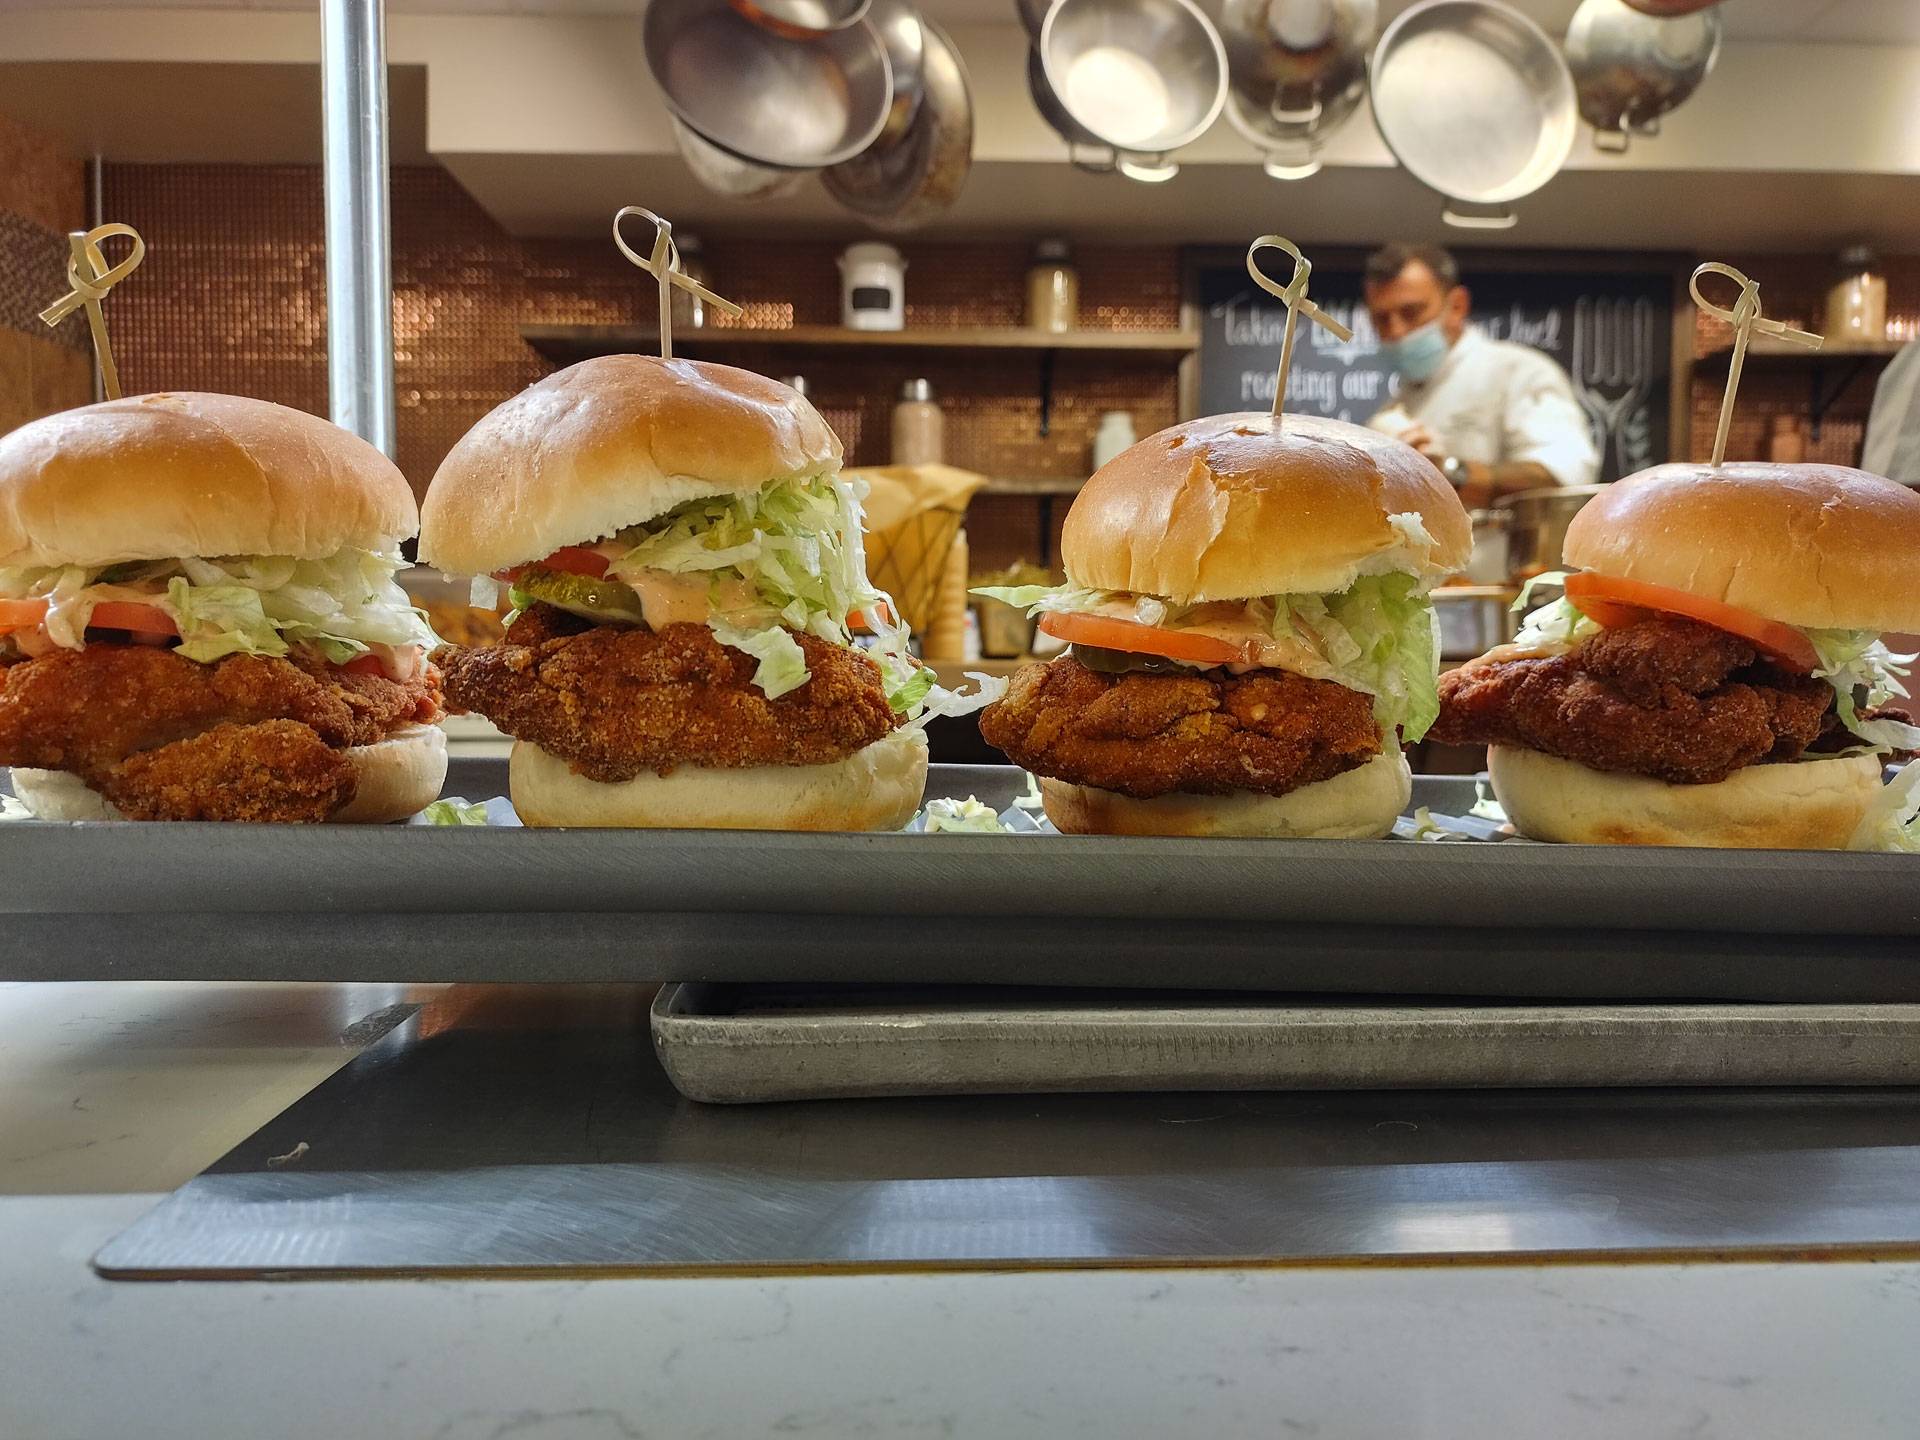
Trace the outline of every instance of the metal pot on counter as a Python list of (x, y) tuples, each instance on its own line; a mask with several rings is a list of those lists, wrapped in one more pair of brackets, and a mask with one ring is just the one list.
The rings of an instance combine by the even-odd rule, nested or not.
[[(1603, 485), (1546, 487), (1519, 492), (1503, 498), (1500, 510), (1491, 513), (1504, 530), (1508, 577), (1519, 580), (1562, 568), (1562, 549), (1571, 519), (1605, 487)], [(1475, 557), (1479, 557), (1479, 544), (1476, 538)], [(1480, 522), (1476, 517), (1476, 537)]]

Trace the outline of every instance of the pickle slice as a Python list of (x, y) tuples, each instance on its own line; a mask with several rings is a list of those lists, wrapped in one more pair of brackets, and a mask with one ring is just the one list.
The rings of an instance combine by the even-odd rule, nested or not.
[(1071, 656), (1087, 669), (1106, 674), (1141, 673), (1160, 675), (1189, 674), (1195, 668), (1167, 658), (1139, 653), (1094, 647), (1075, 643), (1070, 648)]
[(624, 583), (608, 578), (597, 578), (535, 567), (527, 570), (513, 583), (516, 592), (599, 623), (644, 624), (644, 613), (639, 595)]

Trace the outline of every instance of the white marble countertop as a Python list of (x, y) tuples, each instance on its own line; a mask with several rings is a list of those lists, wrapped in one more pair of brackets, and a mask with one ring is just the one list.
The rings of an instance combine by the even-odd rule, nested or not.
[(112, 1235), (355, 1053), (351, 1027), (402, 998), (391, 986), (0, 985), (0, 1438), (64, 1440), (381, 1436), (383, 1440), (575, 1440), (770, 1435), (1432, 1437), (1909, 1437), (1920, 1432), (1920, 1263), (1501, 1265), (723, 1279), (108, 1284), (91, 1274), (87, 1258)]

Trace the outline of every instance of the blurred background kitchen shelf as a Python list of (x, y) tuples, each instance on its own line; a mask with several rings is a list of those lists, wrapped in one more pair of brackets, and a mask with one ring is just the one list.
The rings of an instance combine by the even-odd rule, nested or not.
[[(1877, 340), (1828, 340), (1817, 350), (1762, 335), (1753, 338), (1746, 352), (1746, 361), (1780, 361), (1806, 365), (1839, 358), (1885, 358), (1897, 353), (1912, 337)], [(1725, 365), (1731, 361), (1732, 347), (1728, 345), (1706, 352), (1700, 363)]]
[[(1199, 335), (1182, 331), (1046, 331), (1024, 328), (992, 328), (867, 331), (839, 327), (804, 325), (785, 328), (756, 328), (713, 325), (675, 333), (675, 349), (689, 353), (755, 346), (813, 349), (1024, 351), (1064, 350), (1179, 357), (1198, 350)], [(521, 336), (546, 358), (565, 364), (601, 355), (627, 353), (658, 353), (657, 331), (648, 326), (538, 325), (521, 327)]]

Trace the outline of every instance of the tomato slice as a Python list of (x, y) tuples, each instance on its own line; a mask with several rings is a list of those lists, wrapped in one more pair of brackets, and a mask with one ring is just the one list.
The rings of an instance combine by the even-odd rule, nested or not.
[[(610, 562), (605, 556), (587, 547), (570, 546), (561, 548), (537, 563), (536, 567), (595, 578), (604, 577)], [(535, 565), (523, 565), (496, 573), (492, 578), (507, 582), (515, 580)]]
[(127, 630), (135, 633), (172, 636), (180, 634), (175, 621), (163, 610), (158, 607), (134, 602), (104, 602), (94, 606), (89, 617), (89, 627)]
[(1796, 670), (1810, 672), (1818, 666), (1818, 656), (1807, 638), (1794, 628), (1727, 604), (1649, 582), (1618, 579), (1586, 571), (1567, 576), (1565, 592), (1581, 611), (1606, 628), (1617, 628), (1635, 623), (1653, 612), (1681, 615), (1747, 639), (1759, 649)]
[(1037, 628), (1059, 639), (1099, 648), (1147, 654), (1202, 664), (1222, 664), (1242, 661), (1247, 657), (1243, 648), (1204, 634), (1156, 628), (1121, 618), (1087, 614), (1047, 612), (1040, 616)]
[(0, 633), (36, 626), (43, 621), (48, 608), (48, 601), (44, 599), (0, 599)]
[(379, 658), (371, 654), (363, 654), (337, 667), (341, 671), (348, 674), (381, 676), (385, 674), (385, 669)]
[[(89, 628), (117, 629), (142, 634), (170, 636), (179, 634), (175, 621), (160, 607), (134, 602), (109, 601), (94, 605), (89, 618)], [(34, 627), (44, 622), (49, 602), (43, 598), (0, 601), (0, 632)]]

